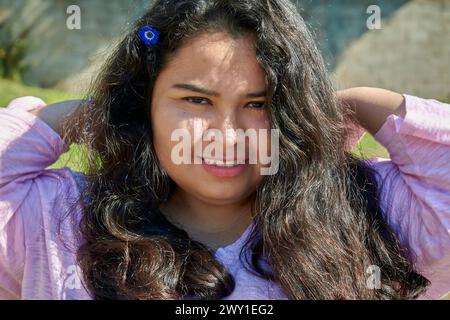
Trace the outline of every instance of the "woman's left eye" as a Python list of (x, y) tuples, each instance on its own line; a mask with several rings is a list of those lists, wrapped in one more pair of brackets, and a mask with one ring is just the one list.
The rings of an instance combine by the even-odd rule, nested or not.
[(248, 104), (250, 107), (251, 108), (258, 109), (262, 109), (266, 108), (266, 104), (263, 102), (252, 102)]
[[(208, 99), (197, 97), (187, 97), (182, 99), (184, 100), (194, 104), (201, 105), (209, 104), (211, 103)], [(264, 109), (266, 106), (267, 105), (263, 102), (251, 102), (247, 104), (247, 106), (253, 109)]]
[(187, 97), (183, 99), (185, 100), (192, 103), (197, 104), (205, 104), (200, 102), (204, 102), (209, 103), (209, 101), (207, 99), (195, 97)]

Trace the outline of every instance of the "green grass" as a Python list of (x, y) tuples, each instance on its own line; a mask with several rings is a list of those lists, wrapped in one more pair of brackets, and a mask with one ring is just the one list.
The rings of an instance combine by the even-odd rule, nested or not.
[(76, 99), (81, 97), (78, 95), (72, 94), (61, 91), (50, 89), (45, 89), (23, 85), (23, 84), (0, 78), (0, 106), (4, 107), (12, 100), (18, 97), (25, 96), (35, 96), (40, 98), (49, 104), (65, 100)]
[(368, 133), (367, 132), (355, 147), (352, 152), (353, 154), (362, 159), (366, 159), (376, 157), (389, 158), (389, 154), (387, 150), (383, 146), (377, 142), (373, 136)]
[(72, 144), (69, 151), (61, 155), (57, 162), (47, 168), (50, 169), (55, 169), (59, 168), (68, 167), (74, 171), (83, 172), (83, 161), (81, 157), (82, 152), (81, 154), (80, 150), (83, 147), (77, 144)]

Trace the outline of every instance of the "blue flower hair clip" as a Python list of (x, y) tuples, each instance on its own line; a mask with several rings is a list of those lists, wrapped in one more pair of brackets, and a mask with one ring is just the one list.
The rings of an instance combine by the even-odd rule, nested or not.
[(159, 31), (154, 28), (151, 26), (147, 25), (145, 26), (140, 28), (138, 34), (140, 38), (144, 43), (146, 46), (155, 45), (158, 43), (159, 37)]

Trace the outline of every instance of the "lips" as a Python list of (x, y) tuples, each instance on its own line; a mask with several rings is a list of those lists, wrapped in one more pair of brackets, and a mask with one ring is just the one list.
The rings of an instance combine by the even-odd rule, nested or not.
[(235, 177), (241, 174), (247, 167), (246, 161), (241, 159), (239, 160), (228, 160), (228, 161), (213, 159), (207, 159), (203, 158), (202, 167), (209, 173), (215, 176), (223, 178), (230, 177)]

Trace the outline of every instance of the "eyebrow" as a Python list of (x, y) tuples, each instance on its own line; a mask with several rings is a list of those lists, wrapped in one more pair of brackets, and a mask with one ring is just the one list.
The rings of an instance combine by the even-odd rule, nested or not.
[[(211, 96), (217, 97), (221, 95), (218, 92), (203, 88), (190, 84), (176, 84), (171, 87), (175, 88), (187, 90)], [(264, 97), (268, 94), (266, 90), (258, 92), (245, 94), (247, 98), (253, 98)]]

